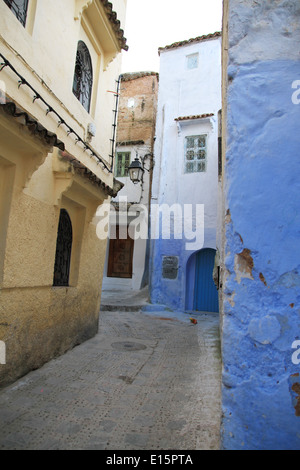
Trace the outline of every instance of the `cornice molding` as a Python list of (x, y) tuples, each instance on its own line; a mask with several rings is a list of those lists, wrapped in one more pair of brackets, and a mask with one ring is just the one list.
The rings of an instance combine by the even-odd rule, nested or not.
[(121, 24), (117, 17), (117, 13), (113, 9), (112, 3), (107, 0), (76, 0), (75, 5), (74, 19), (77, 21), (82, 19), (83, 14), (86, 13), (86, 18), (91, 24), (92, 29), (94, 30), (95, 34), (107, 55), (109, 56), (109, 60), (113, 59), (115, 55), (123, 49), (126, 51), (128, 50), (127, 41), (124, 36), (124, 32), (121, 28)]
[(80, 20), (84, 10), (86, 9), (92, 4), (93, 0), (76, 0), (75, 6), (75, 10), (74, 19), (76, 20)]

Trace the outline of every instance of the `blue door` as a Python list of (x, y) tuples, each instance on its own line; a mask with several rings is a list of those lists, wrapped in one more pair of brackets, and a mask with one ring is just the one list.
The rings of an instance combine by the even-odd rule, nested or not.
[(216, 251), (212, 249), (204, 249), (197, 253), (196, 258), (194, 300), (194, 310), (198, 311), (213, 312), (219, 312), (218, 301), (218, 292), (213, 280), (213, 271)]

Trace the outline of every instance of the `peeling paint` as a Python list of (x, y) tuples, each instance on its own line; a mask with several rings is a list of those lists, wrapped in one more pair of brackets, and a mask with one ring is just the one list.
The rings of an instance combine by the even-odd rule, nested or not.
[(253, 259), (251, 255), (251, 251), (248, 249), (244, 249), (243, 251), (235, 256), (235, 270), (238, 283), (240, 283), (242, 278), (246, 278), (251, 279), (253, 280), (252, 269), (253, 271), (254, 264)]
[(261, 283), (262, 281), (267, 288), (267, 283), (263, 274), (261, 272), (259, 275), (259, 278), (261, 281)]
[(295, 373), (290, 376), (289, 382), (289, 386), (290, 392), (292, 399), (292, 404), (295, 410), (295, 416), (300, 417), (300, 388), (299, 377), (299, 373)]
[(296, 398), (297, 403), (296, 404), (294, 407), (295, 409), (295, 415), (298, 417), (300, 417), (300, 383), (296, 382), (298, 383), (293, 384), (292, 389), (297, 395)]
[(230, 297), (227, 298), (228, 301), (233, 308), (235, 305), (234, 297), (236, 296), (236, 293), (232, 293)]
[(225, 224), (227, 224), (231, 223), (231, 216), (230, 209), (227, 209), (225, 217)]

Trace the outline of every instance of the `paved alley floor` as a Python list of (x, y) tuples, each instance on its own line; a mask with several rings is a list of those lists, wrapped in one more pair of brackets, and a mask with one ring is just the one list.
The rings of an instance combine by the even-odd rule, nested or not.
[(215, 314), (204, 314), (197, 316), (198, 324), (192, 324), (187, 314), (173, 314), (169, 312), (146, 313), (140, 312), (102, 311), (100, 315), (99, 332), (95, 337), (19, 380), (12, 385), (0, 391), (0, 449), (57, 450), (214, 450), (219, 448), (221, 366), (219, 340), (219, 317)]

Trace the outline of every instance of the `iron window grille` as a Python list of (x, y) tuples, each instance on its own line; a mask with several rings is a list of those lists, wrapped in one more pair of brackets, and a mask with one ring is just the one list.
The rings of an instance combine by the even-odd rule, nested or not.
[(54, 269), (53, 286), (69, 286), (69, 279), (71, 258), (72, 244), (73, 235), (72, 234), (72, 226), (70, 218), (68, 213), (65, 209), (61, 209), (60, 214), (57, 237), (56, 250), (55, 262)]
[(27, 15), (28, 4), (28, 0), (3, 0), (6, 4), (11, 10), (16, 17), (22, 24), (25, 27)]
[(90, 111), (90, 107), (92, 91), (93, 81), (93, 73), (91, 57), (88, 49), (86, 45), (83, 41), (79, 41), (77, 51), (75, 67), (73, 85), (73, 92), (76, 97), (80, 102), (88, 113)]
[(190, 136), (186, 137), (185, 142), (185, 173), (204, 172), (206, 171), (207, 163), (207, 135), (200, 135), (198, 136)]
[(129, 172), (128, 171), (130, 164), (130, 152), (118, 152), (116, 158), (116, 177), (125, 177), (129, 176)]

